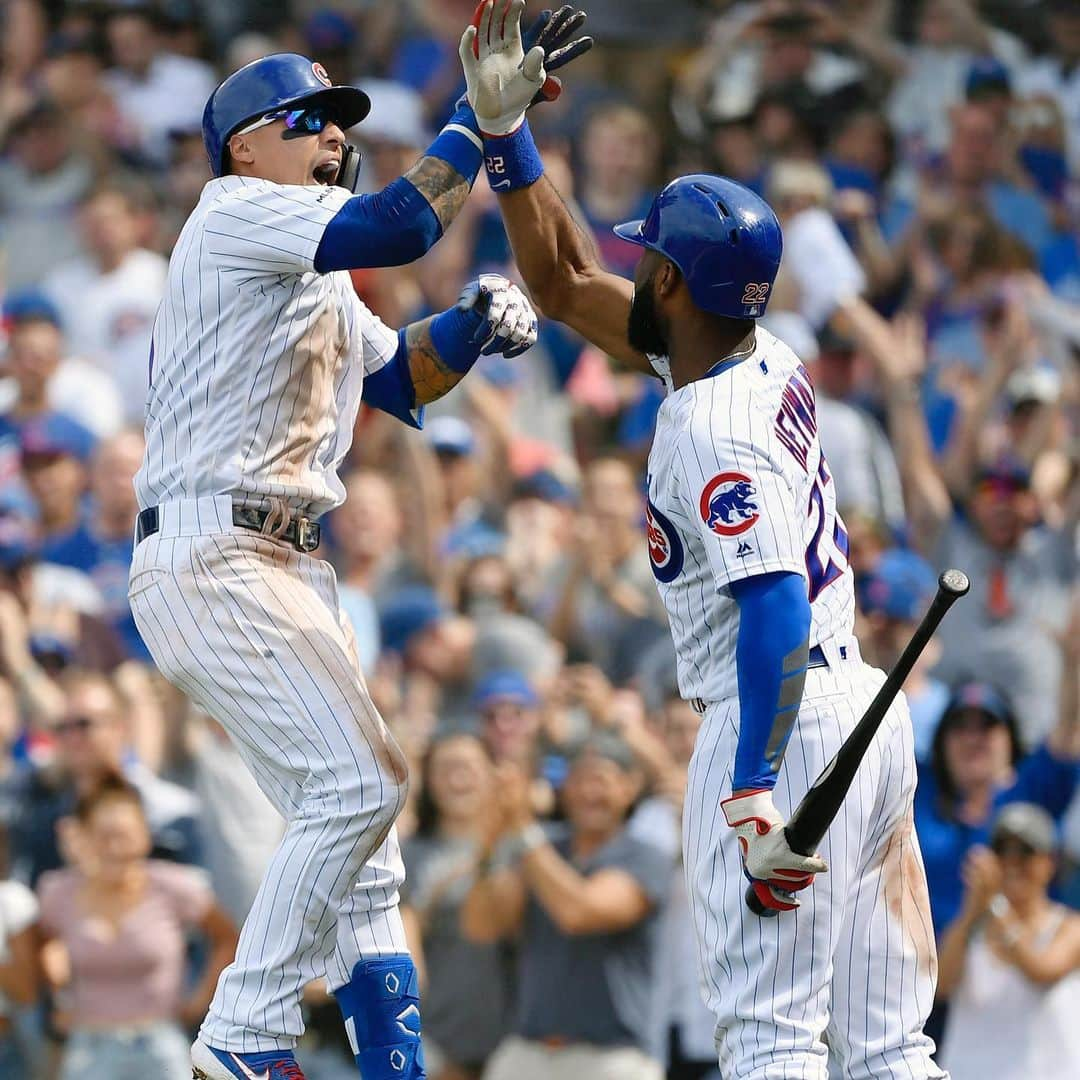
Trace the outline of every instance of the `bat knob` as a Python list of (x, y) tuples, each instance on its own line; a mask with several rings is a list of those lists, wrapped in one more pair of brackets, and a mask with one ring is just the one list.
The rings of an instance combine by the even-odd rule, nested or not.
[(752, 887), (748, 887), (745, 896), (745, 903), (749, 910), (758, 917), (767, 918), (771, 918), (776, 917), (779, 913), (777, 909), (770, 908), (763, 904), (758, 896)]
[(961, 597), (969, 591), (970, 585), (969, 579), (963, 571), (954, 568), (945, 570), (939, 577), (938, 585), (941, 590), (956, 597)]

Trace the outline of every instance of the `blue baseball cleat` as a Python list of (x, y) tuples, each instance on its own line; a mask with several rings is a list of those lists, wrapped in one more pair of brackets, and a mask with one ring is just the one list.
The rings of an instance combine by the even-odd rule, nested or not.
[(215, 1049), (198, 1040), (193, 1045), (191, 1051), (193, 1080), (305, 1080), (304, 1075), (291, 1050), (281, 1050), (259, 1053), (236, 1053)]

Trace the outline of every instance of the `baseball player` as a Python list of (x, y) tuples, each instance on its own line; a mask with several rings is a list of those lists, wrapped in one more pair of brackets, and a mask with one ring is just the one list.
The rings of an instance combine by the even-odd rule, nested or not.
[[(648, 464), (647, 540), (655, 577), (668, 613), (677, 654), (680, 691), (704, 717), (690, 769), (684, 816), (685, 865), (707, 1003), (717, 1018), (716, 1044), (722, 1076), (746, 1080), (825, 1080), (831, 1050), (845, 1077), (943, 1078), (922, 1029), (934, 994), (936, 959), (923, 866), (911, 819), (916, 773), (911, 725), (902, 699), (895, 704), (818, 856), (803, 856), (788, 848), (784, 820), (853, 727), (884, 677), (861, 661), (853, 632), (854, 601), (847, 537), (818, 437), (814, 390), (806, 370), (786, 346), (760, 327), (781, 256), (781, 229), (769, 206), (739, 183), (709, 175), (682, 176), (660, 192), (645, 219), (616, 227), (617, 234), (644, 249), (633, 284), (601, 270), (593, 247), (547, 178), (524, 119), (524, 108), (544, 74), (542, 53), (523, 50), (518, 25), (522, 3), (487, 2), (460, 43), (469, 96), (484, 135), (487, 173), (499, 200), (521, 273), (543, 312), (569, 324), (601, 348), (641, 370), (655, 370), (667, 384)], [(744, 876), (774, 918), (757, 918), (743, 905)]]
[(191, 1056), (197, 1080), (296, 1080), (302, 1076), (292, 1050), (303, 1029), (299, 996), (307, 982), (325, 975), (339, 1005), (363, 1080), (424, 1077), (417, 986), (396, 903), (404, 871), (393, 824), (407, 793), (407, 762), (371, 704), (330, 565), (316, 557), (320, 516), (344, 499), (337, 469), (348, 449), (361, 400), (419, 428), (423, 406), (450, 391), (483, 352), (516, 356), (536, 341), (536, 316), (516, 286), (490, 274), (466, 286), (456, 307), (393, 332), (354, 295), (347, 269), (410, 262), (434, 244), (462, 206), (481, 164), (481, 139), (471, 108), (463, 104), (415, 167), (378, 194), (357, 196), (337, 184), (354, 155), (342, 132), (365, 118), (370, 102), (360, 89), (333, 85), (321, 65), (297, 54), (277, 54), (255, 61), (224, 80), (206, 103), (203, 130), (213, 176), (176, 242), (152, 339), (145, 458), (135, 481), (140, 506), (129, 596), (139, 629), (162, 673), (223, 724), (287, 827), (242, 930), (235, 960), (223, 973)]

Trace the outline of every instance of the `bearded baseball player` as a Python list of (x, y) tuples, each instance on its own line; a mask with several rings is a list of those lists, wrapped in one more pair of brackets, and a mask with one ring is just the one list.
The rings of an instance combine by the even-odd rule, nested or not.
[[(939, 1078), (923, 1026), (933, 999), (936, 963), (925, 878), (911, 815), (916, 776), (910, 720), (902, 696), (894, 705), (819, 853), (809, 857), (790, 850), (783, 832), (786, 817), (848, 735), (884, 678), (861, 660), (853, 633), (854, 599), (847, 538), (830, 472), (819, 444), (813, 385), (795, 354), (755, 322), (765, 312), (781, 256), (781, 229), (769, 205), (734, 181), (707, 175), (683, 176), (662, 190), (645, 219), (616, 227), (617, 234), (644, 249), (632, 284), (601, 269), (594, 248), (543, 172), (523, 111), (545, 76), (543, 52), (523, 49), (519, 27), (522, 1), (488, 0), (461, 41), (469, 100), (484, 135), (486, 168), (510, 235), (518, 266), (540, 308), (634, 368), (658, 373), (667, 385), (648, 465), (647, 533), (652, 566), (672, 627), (681, 693), (704, 717), (692, 762), (684, 814), (685, 864), (706, 1000), (717, 1019), (716, 1040), (721, 1075), (742, 1080), (826, 1080), (830, 1050), (846, 1078)], [(744, 875), (774, 918), (758, 918), (743, 905)]]
[(348, 269), (408, 263), (432, 247), (460, 209), (481, 166), (481, 138), (471, 107), (463, 103), (415, 167), (376, 195), (354, 195), (347, 187), (358, 158), (343, 132), (364, 119), (370, 102), (358, 88), (333, 85), (321, 65), (297, 54), (277, 54), (255, 61), (223, 81), (205, 105), (204, 136), (213, 176), (177, 240), (152, 338), (145, 459), (135, 481), (140, 506), (129, 592), (136, 623), (162, 673), (225, 726), (263, 790), (288, 823), (244, 926), (234, 962), (225, 970), (191, 1055), (196, 1080), (299, 1080), (293, 1048), (303, 1029), (300, 999), (305, 984), (324, 975), (337, 1000), (363, 1080), (424, 1077), (416, 978), (396, 904), (404, 872), (394, 825), (407, 791), (407, 762), (371, 703), (330, 565), (317, 557), (320, 517), (345, 497), (336, 471), (349, 448), (361, 400), (419, 428), (424, 404), (449, 392), (482, 353), (520, 354), (536, 341), (536, 316), (516, 286), (491, 274), (467, 285), (456, 307), (394, 332), (354, 295)]

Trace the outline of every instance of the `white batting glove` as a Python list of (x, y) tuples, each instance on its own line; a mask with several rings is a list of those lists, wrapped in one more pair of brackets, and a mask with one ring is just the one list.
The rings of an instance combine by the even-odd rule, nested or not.
[(526, 54), (523, 48), (520, 21), (526, 0), (487, 0), (478, 8), (473, 22), (461, 38), (459, 52), (466, 79), (468, 100), (473, 109), (482, 133), (491, 136), (507, 136), (521, 126), (526, 110), (546, 81), (544, 47), (537, 45)]
[(473, 337), (475, 343), (483, 343), (482, 356), (499, 353), (508, 358), (520, 355), (536, 343), (538, 331), (538, 319), (534, 309), (519, 287), (500, 275), (484, 274), (464, 288), (457, 305), (461, 310), (474, 310), (482, 319)]
[(820, 857), (799, 854), (790, 848), (784, 830), (785, 821), (777, 810), (769, 790), (757, 790), (728, 798), (721, 803), (728, 825), (735, 830), (741, 848), (744, 868), (758, 897), (765, 906), (777, 910), (792, 910), (800, 905), (793, 893), (809, 886), (816, 874), (827, 872), (828, 866)]

